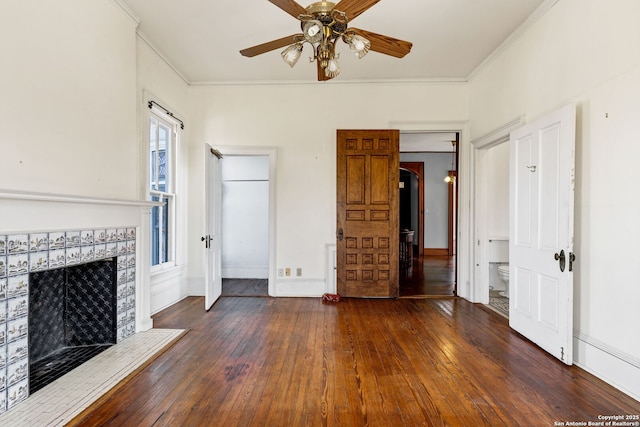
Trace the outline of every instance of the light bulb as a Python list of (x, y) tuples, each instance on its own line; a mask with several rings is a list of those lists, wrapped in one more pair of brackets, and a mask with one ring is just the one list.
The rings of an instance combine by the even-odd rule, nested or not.
[(312, 44), (317, 43), (321, 41), (323, 37), (323, 25), (320, 21), (316, 20), (311, 20), (304, 23), (303, 28), (303, 33), (305, 40)]
[(318, 32), (319, 34), (320, 29), (318, 25), (311, 25), (307, 30), (307, 35), (311, 37), (315, 36)]

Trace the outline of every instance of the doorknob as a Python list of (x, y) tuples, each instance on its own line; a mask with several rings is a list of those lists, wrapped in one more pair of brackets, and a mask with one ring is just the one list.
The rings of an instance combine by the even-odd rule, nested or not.
[(561, 250), (559, 254), (557, 253), (555, 253), (554, 258), (559, 261), (559, 267), (561, 272), (564, 272), (566, 263), (566, 259), (564, 250)]
[(205, 243), (205, 248), (210, 248), (210, 246), (212, 238), (210, 235), (205, 236), (201, 237), (201, 241), (204, 241)]
[(342, 241), (343, 239), (343, 229), (341, 228), (340, 227), (337, 233), (337, 237), (339, 241)]

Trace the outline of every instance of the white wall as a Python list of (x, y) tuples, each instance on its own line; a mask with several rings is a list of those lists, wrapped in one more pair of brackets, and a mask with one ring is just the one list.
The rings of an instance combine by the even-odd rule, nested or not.
[[(364, 129), (389, 128), (392, 122), (423, 122), (464, 121), (467, 113), (466, 86), (462, 84), (352, 84), (340, 83), (320, 84), (314, 82), (307, 85), (196, 86), (190, 88), (190, 116), (194, 124), (190, 139), (191, 147), (199, 147), (206, 142), (214, 146), (265, 146), (278, 148), (278, 165), (276, 173), (277, 235), (276, 249), (278, 268), (302, 268), (302, 278), (278, 278), (278, 287), (288, 294), (306, 295), (322, 293), (326, 278), (325, 244), (335, 242), (336, 201), (335, 180), (335, 147), (336, 129)], [(204, 223), (202, 200), (194, 196), (202, 193), (203, 168), (196, 157), (190, 163), (190, 194), (189, 223), (193, 230), (202, 228)], [(188, 256), (195, 261), (190, 264), (190, 276), (204, 275), (204, 268), (195, 255), (199, 246), (191, 243)]]
[(0, 128), (2, 132), (0, 147), (0, 188), (23, 191), (80, 195), (114, 198), (138, 198), (139, 154), (136, 135), (136, 68), (135, 23), (111, 1), (62, 0), (54, 2), (25, 0), (18, 2), (3, 2), (0, 27), (2, 65), (0, 69)]
[(574, 296), (575, 362), (640, 399), (640, 345), (636, 330), (640, 322), (640, 287), (636, 285), (640, 276), (640, 264), (634, 261), (640, 258), (640, 221), (640, 193), (631, 190), (640, 177), (636, 162), (640, 154), (640, 29), (637, 20), (640, 15), (640, 2), (633, 0), (560, 0), (545, 16), (512, 43), (481, 71), (470, 83), (470, 122), (472, 138), (477, 138), (524, 113), (529, 121), (569, 103), (577, 103), (575, 247), (576, 254)]
[(486, 207), (487, 211), (487, 236), (490, 238), (509, 236), (509, 143), (503, 143), (488, 149), (485, 161), (485, 171), (487, 175), (486, 190), (487, 203)]

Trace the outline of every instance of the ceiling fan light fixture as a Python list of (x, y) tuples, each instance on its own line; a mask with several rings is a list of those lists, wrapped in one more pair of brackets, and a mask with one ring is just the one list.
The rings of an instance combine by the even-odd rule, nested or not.
[(241, 50), (240, 55), (247, 57), (252, 57), (278, 49), (286, 48), (281, 53), (282, 59), (293, 68), (301, 55), (303, 44), (309, 43), (313, 50), (313, 56), (309, 62), (316, 62), (318, 81), (326, 81), (338, 75), (340, 71), (337, 61), (339, 57), (335, 50), (335, 45), (340, 38), (360, 60), (370, 50), (399, 58), (403, 57), (411, 51), (412, 43), (387, 36), (373, 33), (365, 30), (348, 28), (349, 23), (355, 18), (378, 2), (380, 0), (336, 0), (332, 1), (318, 0), (305, 7), (301, 6), (297, 0), (267, 0), (298, 20), (302, 32), (277, 39)]
[(295, 43), (290, 45), (281, 52), (281, 55), (284, 61), (292, 68), (293, 68), (299, 59), (301, 55), (303, 48), (302, 43)]
[(346, 41), (349, 46), (351, 50), (356, 56), (359, 59), (366, 55), (370, 49), (371, 45), (370, 41), (364, 37), (357, 34), (348, 37)]
[(303, 34), (306, 41), (312, 44), (320, 42), (323, 38), (323, 24), (318, 20), (310, 20), (305, 22), (303, 26)]

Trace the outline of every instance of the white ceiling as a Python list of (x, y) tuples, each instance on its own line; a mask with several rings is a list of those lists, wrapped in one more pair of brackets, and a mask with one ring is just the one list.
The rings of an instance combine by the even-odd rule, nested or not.
[[(251, 58), (241, 56), (239, 50), (300, 32), (300, 22), (266, 0), (117, 0), (139, 20), (139, 33), (189, 84), (236, 82), (316, 82), (316, 65), (307, 62), (305, 58), (312, 55), (310, 47), (306, 45), (302, 57), (293, 70), (282, 61), (279, 49)], [(339, 43), (341, 74), (332, 81), (393, 80), (466, 80), (480, 64), (541, 5), (552, 0), (381, 0), (348, 25), (412, 42), (412, 51), (401, 59), (373, 52), (358, 61), (343, 43)], [(298, 0), (304, 8), (312, 0)]]

